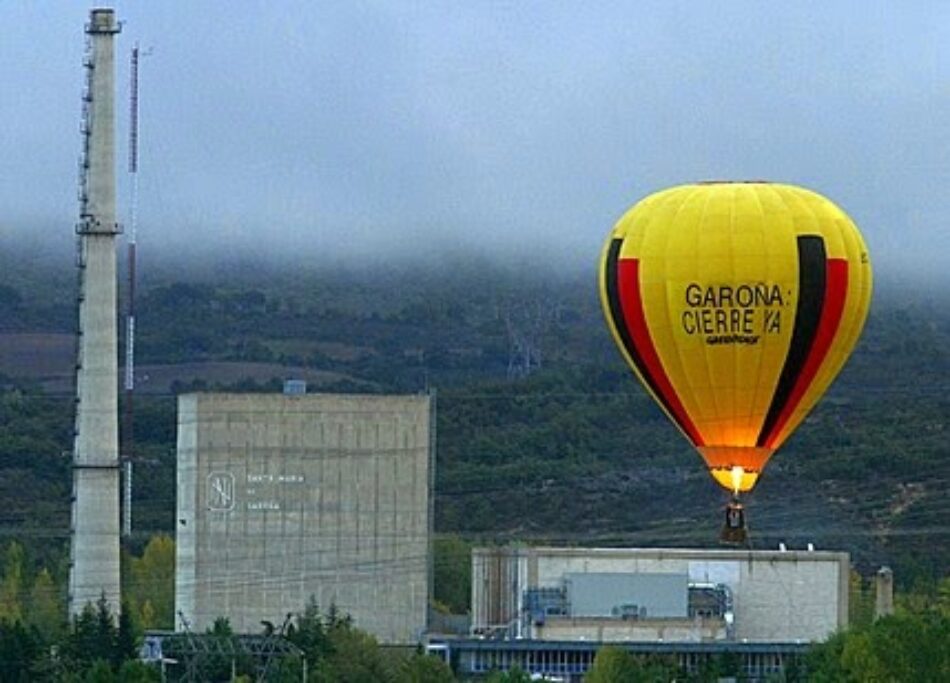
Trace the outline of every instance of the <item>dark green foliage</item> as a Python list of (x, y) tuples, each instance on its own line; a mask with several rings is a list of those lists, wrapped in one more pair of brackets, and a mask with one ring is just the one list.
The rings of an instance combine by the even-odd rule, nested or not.
[(491, 673), (486, 679), (486, 683), (529, 683), (531, 679), (530, 675), (516, 666), (506, 672), (496, 671)]
[(862, 627), (870, 624), (873, 619), (874, 614), (875, 590), (873, 577), (865, 578), (852, 568), (849, 579), (849, 623), (851, 627)]
[(373, 637), (353, 627), (351, 618), (332, 605), (324, 616), (312, 597), (304, 611), (298, 616), (287, 638), (302, 650), (309, 666), (312, 680), (345, 683), (368, 683), (394, 680), (396, 665), (383, 654)]
[(94, 658), (113, 660), (117, 658), (115, 655), (118, 633), (115, 621), (106, 598), (103, 594), (97, 602), (95, 612), (95, 623), (96, 645), (93, 654)]
[(97, 626), (95, 609), (91, 604), (87, 604), (79, 615), (74, 618), (71, 631), (67, 643), (67, 648), (64, 654), (79, 663), (90, 663), (96, 659), (111, 658), (112, 651), (111, 640), (104, 643), (101, 638)]
[(437, 657), (420, 654), (415, 654), (400, 665), (395, 675), (395, 683), (452, 683), (456, 680), (448, 666)]
[(75, 274), (70, 272), (70, 258), (56, 263), (45, 263), (38, 269), (34, 267), (33, 258), (5, 258), (0, 265), (3, 282), (0, 282), (0, 332), (49, 331), (73, 328), (76, 315), (74, 294)]
[[(248, 657), (238, 657), (234, 658), (224, 655), (210, 655), (201, 662), (200, 671), (201, 676), (208, 680), (230, 680), (232, 669), (238, 674), (242, 674), (253, 671), (253, 663)], [(229, 620), (225, 617), (218, 617), (206, 631), (207, 635), (212, 636), (216, 639), (222, 641), (216, 650), (221, 651), (227, 651), (226, 643), (235, 635)]]
[(310, 661), (318, 661), (331, 653), (331, 645), (327, 631), (327, 627), (316, 603), (315, 598), (311, 597), (303, 611), (290, 627), (288, 639), (303, 651), (305, 657)]
[(117, 679), (118, 683), (158, 683), (161, 679), (160, 669), (156, 666), (149, 665), (135, 660), (126, 660), (119, 669)]
[(123, 603), (122, 609), (120, 613), (116, 634), (112, 662), (113, 666), (117, 668), (121, 666), (122, 662), (133, 659), (137, 656), (137, 649), (136, 645), (137, 639), (132, 619), (131, 612), (127, 604)]
[(698, 676), (699, 680), (705, 682), (707, 681), (712, 682), (718, 681), (723, 678), (729, 679), (734, 678), (740, 678), (742, 674), (739, 655), (733, 652), (726, 652), (724, 653), (718, 653), (710, 657), (703, 663)]
[[(338, 269), (277, 271), (246, 261), (237, 269), (214, 267), (154, 278), (140, 286), (139, 362), (273, 361), (273, 379), (258, 377), (223, 386), (200, 370), (171, 384), (179, 388), (274, 390), (290, 364), (333, 373), (319, 389), (399, 392), (438, 387), (436, 530), (482, 540), (643, 544), (714, 545), (722, 494), (709, 480), (698, 457), (636, 383), (605, 331), (593, 273), (524, 273), (479, 261), (448, 261), (439, 267), (358, 271)], [(950, 373), (950, 308), (937, 296), (891, 295), (880, 286), (862, 342), (827, 398), (774, 459), (748, 504), (757, 546), (816, 544), (849, 549), (864, 575), (883, 563), (891, 564), (900, 587), (908, 588), (919, 578), (939, 579), (950, 564), (950, 544), (939, 543), (939, 482), (950, 477), (945, 451)], [(0, 498), (6, 502), (7, 525), (23, 531), (32, 561), (56, 568), (64, 554), (68, 516), (72, 398), (47, 396), (22, 384), (0, 389)], [(136, 451), (135, 522), (138, 529), (174, 531), (175, 398), (143, 395), (136, 400)], [(8, 257), (9, 268), (0, 271), (1, 301), (27, 309), (36, 304), (32, 292), (46, 291), (49, 300), (68, 301), (61, 291), (47, 291), (58, 273), (24, 269)], [(513, 334), (530, 334), (544, 362), (522, 378), (511, 352)], [(135, 538), (137, 552), (147, 538)]]
[(587, 683), (639, 683), (641, 670), (635, 658), (623, 648), (616, 646), (608, 646), (600, 649), (595, 656), (593, 664), (585, 679)]
[(116, 676), (108, 661), (101, 660), (96, 660), (87, 671), (83, 679), (84, 683), (116, 683)]
[(450, 613), (465, 614), (470, 610), (471, 590), (471, 544), (454, 535), (435, 539), (433, 546), (434, 555), (433, 562), (435, 593), (434, 599), (436, 607)]
[(618, 646), (605, 646), (597, 652), (592, 666), (585, 679), (585, 683), (655, 683), (676, 680), (680, 675), (680, 670), (674, 661), (659, 657), (637, 657)]
[(33, 681), (31, 674), (32, 663), (40, 656), (42, 649), (42, 639), (37, 631), (25, 626), (20, 622), (0, 621), (0, 681), (15, 683)]
[(54, 642), (60, 639), (66, 629), (66, 613), (62, 588), (56, 585), (52, 576), (45, 568), (41, 568), (34, 579), (28, 602), (26, 621), (38, 631), (46, 642)]
[[(435, 599), (448, 611), (464, 611), (468, 600), (467, 542), (516, 541), (595, 544), (715, 544), (722, 498), (691, 449), (633, 379), (607, 334), (599, 308), (594, 273), (529, 275), (479, 262), (452, 262), (445, 266), (419, 269), (269, 271), (250, 261), (233, 270), (204, 268), (143, 281), (139, 303), (139, 363), (218, 361), (274, 363), (272, 372), (223, 385), (200, 370), (162, 387), (263, 391), (277, 389), (288, 365), (333, 373), (316, 390), (409, 392), (438, 387), (437, 422)], [(848, 549), (865, 578), (884, 562), (894, 569), (899, 590), (914, 592), (915, 610), (937, 603), (950, 560), (945, 520), (945, 483), (950, 477), (946, 443), (950, 408), (950, 307), (944, 294), (892, 294), (879, 285), (868, 326), (854, 356), (825, 399), (771, 463), (756, 492), (746, 501), (756, 546), (771, 547), (778, 543)], [(50, 394), (25, 379), (0, 378), (0, 498), (4, 503), (1, 525), (23, 548), (19, 580), (6, 570), (10, 609), (19, 609), (45, 643), (64, 637), (54, 614), (64, 612), (72, 442), (73, 396), (59, 383)], [(134, 556), (140, 556), (156, 531), (174, 532), (175, 397), (140, 394), (136, 400), (136, 467)], [(75, 316), (70, 259), (42, 268), (29, 259), (5, 257), (0, 268), (0, 331), (72, 331)], [(304, 641), (317, 660), (331, 661), (334, 646), (372, 651), (341, 617), (315, 613)], [(543, 364), (521, 373), (511, 352), (513, 332), (530, 332), (542, 353)], [(143, 615), (147, 597), (157, 624), (171, 626), (165, 597), (137, 595), (132, 614)], [(867, 587), (855, 593), (855, 623), (863, 627), (870, 613)], [(77, 640), (95, 641), (95, 624), (77, 623), (63, 657)], [(49, 568), (49, 581), (33, 592), (42, 567)], [(31, 606), (47, 596), (41, 620)], [(3, 542), (3, 567), (12, 553)], [(44, 659), (45, 672), (60, 665)]]
[(100, 661), (115, 664), (123, 659), (117, 651), (118, 637), (118, 630), (104, 595), (97, 601), (96, 605), (87, 604), (73, 622), (72, 628), (64, 647), (64, 655), (82, 668), (90, 667), (95, 662)]
[[(127, 610), (123, 610), (117, 626), (104, 598), (100, 598), (95, 605), (89, 603), (73, 621), (68, 630), (64, 628), (65, 618), (65, 607), (61, 601), (36, 603), (41, 597), (44, 602), (51, 584), (48, 573), (43, 569), (35, 580), (35, 585), (43, 589), (37, 594), (35, 590), (26, 610), (30, 625), (25, 625), (23, 621), (0, 621), (0, 681), (44, 681), (127, 680), (121, 674), (118, 678), (111, 677), (127, 663), (137, 657), (138, 638)], [(152, 680), (140, 676), (127, 679), (131, 681)], [(41, 610), (46, 610), (49, 614), (37, 615)]]
[(880, 681), (914, 681), (935, 683), (950, 680), (950, 617), (936, 613), (914, 615), (908, 614), (883, 618), (868, 626), (853, 629), (834, 636), (824, 643), (813, 648), (807, 660), (809, 679), (818, 683)]
[[(44, 396), (34, 389), (14, 387), (3, 389), (0, 383), (0, 498), (3, 502), (2, 526), (18, 528), (25, 543), (32, 533), (42, 534), (51, 529), (68, 529), (69, 519), (68, 505), (70, 490), (69, 477), (71, 472), (69, 458), (62, 455), (64, 451), (72, 448), (71, 439), (72, 419), (68, 412), (71, 403)], [(63, 546), (54, 536), (53, 542), (31, 543), (31, 551), (47, 566), (56, 566), (56, 560), (52, 553), (62, 550)]]
[(328, 634), (331, 642), (332, 652), (330, 656), (317, 662), (314, 668), (314, 680), (330, 683), (383, 683), (394, 679), (394, 666), (379, 648), (375, 638), (346, 624), (331, 626)]
[(170, 630), (174, 628), (174, 591), (175, 545), (171, 537), (165, 534), (159, 534), (151, 538), (142, 550), (140, 558), (128, 553), (124, 553), (122, 566), (123, 572), (123, 597), (135, 623), (142, 629), (163, 629)]
[(74, 618), (70, 630), (64, 637), (43, 643), (49, 649), (33, 660), (32, 669), (35, 680), (60, 680), (72, 674), (84, 681), (143, 681), (154, 680), (139, 666), (125, 665), (138, 657), (138, 639), (129, 609), (124, 604), (117, 624), (104, 597), (100, 597), (95, 606), (87, 604), (79, 615)]

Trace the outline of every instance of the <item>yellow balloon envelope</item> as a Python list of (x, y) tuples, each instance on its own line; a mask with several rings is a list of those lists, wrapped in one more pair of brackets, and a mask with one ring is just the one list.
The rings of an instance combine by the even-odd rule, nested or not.
[(752, 489), (770, 456), (799, 425), (842, 368), (860, 335), (869, 308), (872, 275), (865, 243), (851, 219), (827, 198), (799, 187), (761, 182), (737, 183), (714, 182), (680, 186), (651, 195), (634, 206), (616, 224), (603, 251), (600, 273), (601, 302), (613, 337), (638, 378), (703, 457), (714, 479), (736, 493)]

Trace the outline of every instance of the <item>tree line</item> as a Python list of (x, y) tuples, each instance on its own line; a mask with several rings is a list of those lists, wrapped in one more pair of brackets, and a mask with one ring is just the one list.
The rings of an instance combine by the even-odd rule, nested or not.
[[(160, 666), (138, 661), (145, 630), (174, 628), (174, 542), (165, 534), (151, 538), (140, 555), (123, 554), (123, 604), (117, 621), (103, 598), (68, 622), (66, 612), (64, 576), (58, 581), (46, 567), (32, 568), (23, 547), (14, 540), (3, 551), (3, 574), (0, 580), (0, 681), (146, 682), (160, 680)], [(873, 585), (853, 572), (850, 591), (850, 628), (814, 645), (802, 661), (794, 660), (777, 681), (950, 681), (950, 577), (897, 594), (897, 614), (875, 620), (873, 613)], [(292, 620), (282, 635), (300, 654), (281, 659), (268, 669), (266, 680), (280, 683), (301, 680), (305, 666), (311, 681), (351, 683), (440, 683), (456, 680), (452, 671), (438, 659), (415, 652), (380, 647), (373, 637), (357, 628), (349, 617), (331, 605), (325, 612), (312, 599)], [(619, 646), (606, 646), (598, 653), (586, 680), (592, 683), (618, 683), (646, 681), (714, 681), (724, 676), (743, 676), (737, 657), (726, 654), (712, 658), (699, 672), (685, 673), (671, 657), (632, 655)], [(470, 544), (451, 537), (437, 540), (435, 607), (447, 612), (465, 610), (470, 589)], [(232, 657), (214, 655), (198, 662), (203, 681), (231, 680), (232, 673), (252, 680), (261, 672), (260, 664), (247, 655)], [(203, 635), (229, 644), (235, 635), (226, 619), (220, 617)], [(526, 673), (516, 670), (492, 673), (490, 683), (519, 683), (530, 680)], [(184, 674), (184, 664), (176, 661), (167, 667), (168, 681)]]

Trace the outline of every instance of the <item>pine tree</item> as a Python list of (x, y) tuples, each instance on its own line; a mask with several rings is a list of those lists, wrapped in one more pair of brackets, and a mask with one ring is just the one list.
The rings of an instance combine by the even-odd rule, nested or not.
[(143, 629), (147, 629), (154, 628), (156, 623), (156, 614), (153, 606), (151, 600), (146, 599), (141, 607), (140, 614), (140, 624)]
[(127, 660), (120, 668), (118, 674), (118, 681), (121, 683), (158, 683), (161, 679), (161, 674), (158, 668), (139, 661)]
[(440, 658), (424, 654), (415, 654), (402, 663), (396, 677), (397, 683), (454, 683), (455, 679), (450, 668)]
[(58, 588), (55, 584), (51, 575), (47, 569), (43, 568), (35, 577), (30, 593), (28, 605), (27, 621), (31, 626), (35, 627), (47, 642), (53, 642), (59, 640), (65, 631), (66, 622), (64, 605)]
[(115, 683), (116, 676), (108, 662), (100, 659), (95, 661), (88, 671), (83, 679), (84, 683)]
[[(131, 558), (129, 576), (126, 593), (132, 605), (141, 606), (138, 616), (138, 621), (144, 629), (159, 628), (174, 628), (174, 595), (175, 543), (168, 535), (160, 534), (150, 539), (140, 558)], [(150, 603), (150, 613), (146, 614), (145, 604)]]
[(298, 615), (296, 624), (292, 625), (292, 629), (288, 634), (288, 639), (301, 649), (309, 662), (314, 663), (326, 656), (331, 649), (326, 627), (314, 597), (312, 595), (303, 612)]
[(21, 599), (23, 588), (23, 576), (24, 554), (23, 547), (14, 540), (8, 546), (5, 559), (3, 577), (0, 583), (0, 618), (12, 622), (22, 620), (22, 606)]
[(98, 660), (109, 662), (114, 661), (117, 633), (107, 600), (103, 594), (94, 606), (90, 603), (86, 604), (79, 615), (74, 618), (71, 632), (66, 643), (65, 654), (82, 668), (86, 668)]
[(67, 640), (64, 655), (84, 668), (95, 659), (98, 648), (98, 636), (96, 620), (96, 612), (91, 603), (87, 603), (79, 614), (74, 617), (70, 634)]
[(594, 659), (593, 664), (585, 680), (591, 683), (633, 683), (640, 680), (640, 668), (636, 660), (628, 651), (616, 646), (605, 646), (598, 651)]
[(0, 621), (0, 681), (15, 683), (31, 681), (30, 671), (33, 663), (41, 654), (41, 645), (39, 636), (34, 629), (28, 628), (19, 622)]
[(137, 655), (136, 644), (136, 637), (130, 611), (127, 605), (123, 604), (123, 608), (120, 613), (114, 653), (113, 664), (116, 669), (122, 666), (123, 662), (135, 659)]
[(104, 592), (97, 601), (96, 608), (95, 631), (96, 635), (95, 652), (94, 659), (99, 659), (109, 662), (115, 661), (115, 654), (117, 638), (117, 631), (114, 619)]

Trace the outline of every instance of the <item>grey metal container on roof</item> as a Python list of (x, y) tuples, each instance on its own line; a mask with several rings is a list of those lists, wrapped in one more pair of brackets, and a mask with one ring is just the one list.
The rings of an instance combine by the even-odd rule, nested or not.
[(564, 577), (572, 617), (669, 618), (685, 618), (688, 614), (688, 575), (684, 573), (592, 573), (566, 573)]

